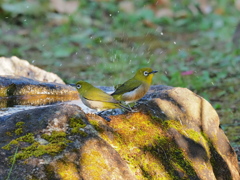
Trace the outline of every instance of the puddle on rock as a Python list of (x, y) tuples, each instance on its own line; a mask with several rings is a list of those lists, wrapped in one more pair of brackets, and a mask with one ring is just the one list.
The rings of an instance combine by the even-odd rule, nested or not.
[(12, 114), (16, 112), (22, 111), (35, 108), (42, 107), (54, 104), (66, 102), (79, 99), (79, 97), (77, 94), (73, 94), (71, 95), (57, 95), (59, 96), (53, 95), (31, 95), (19, 96), (5, 97), (1, 97), (0, 100), (0, 116), (7, 116)]

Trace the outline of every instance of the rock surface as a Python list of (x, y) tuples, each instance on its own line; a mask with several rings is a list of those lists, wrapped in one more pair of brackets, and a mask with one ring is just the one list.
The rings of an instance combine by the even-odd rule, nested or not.
[(133, 109), (137, 112), (127, 113), (110, 117), (112, 121), (108, 122), (95, 114), (85, 114), (78, 106), (66, 104), (55, 105), (19, 112), (4, 118), (0, 118), (0, 155), (0, 179), (6, 178), (13, 164), (13, 169), (10, 175), (11, 179), (78, 179), (88, 180), (93, 179), (103, 180), (118, 179), (130, 180), (135, 179), (183, 179), (220, 180), (229, 179), (236, 180), (240, 179), (237, 158), (224, 133), (219, 127), (219, 119), (216, 112), (208, 102), (187, 89), (162, 86), (154, 86), (138, 105)]
[(58, 83), (65, 84), (60, 77), (59, 78), (56, 74), (49, 72), (47, 72), (33, 65), (29, 64), (29, 62), (25, 60), (22, 60), (18, 58), (15, 56), (14, 56), (10, 58), (2, 57), (0, 57), (0, 76), (7, 75), (17, 76), (21, 76), (29, 78), (39, 80), (37, 81), (52, 82)]

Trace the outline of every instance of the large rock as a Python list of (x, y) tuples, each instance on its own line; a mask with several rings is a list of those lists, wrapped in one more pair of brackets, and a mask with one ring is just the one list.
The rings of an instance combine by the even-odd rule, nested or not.
[(59, 78), (56, 74), (49, 72), (47, 72), (33, 65), (29, 64), (29, 62), (25, 60), (22, 60), (18, 58), (15, 56), (14, 56), (10, 58), (2, 57), (0, 57), (0, 76), (4, 75), (21, 76), (33, 79), (35, 79), (39, 81), (49, 82), (53, 82), (58, 83), (65, 84), (60, 77)]
[[(161, 86), (154, 86), (139, 104), (134, 108), (135, 112), (129, 112), (121, 115), (109, 116), (112, 120), (108, 122), (94, 114), (85, 114), (75, 105), (56, 105), (20, 112), (0, 119), (0, 155), (0, 178), (6, 178), (9, 172), (11, 179), (82, 179), (87, 180), (96, 179), (100, 180), (111, 179), (122, 179), (127, 180), (137, 179), (141, 180), (148, 179), (174, 179), (229, 180), (240, 180), (237, 158), (226, 136), (219, 126), (219, 118), (216, 112), (208, 102), (187, 89)], [(13, 164), (13, 169), (10, 173), (10, 168)]]

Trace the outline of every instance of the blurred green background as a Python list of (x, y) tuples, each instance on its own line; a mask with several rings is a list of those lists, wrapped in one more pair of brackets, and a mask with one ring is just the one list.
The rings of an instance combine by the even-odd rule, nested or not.
[(233, 146), (240, 145), (240, 90), (240, 0), (234, 0), (147, 0), (137, 0), (131, 1), (123, 0), (83, 0), (79, 1), (73, 0), (43, 0), (39, 1), (33, 0), (0, 0), (0, 56), (10, 57), (15, 56), (27, 60), (34, 65), (57, 74), (67, 83), (72, 83), (81, 79), (100, 86), (112, 86), (123, 82), (134, 74), (136, 70), (142, 67), (150, 67), (159, 71), (154, 78), (153, 84), (159, 84), (184, 87), (188, 88), (207, 99), (217, 111), (221, 119), (222, 127), (230, 139)]

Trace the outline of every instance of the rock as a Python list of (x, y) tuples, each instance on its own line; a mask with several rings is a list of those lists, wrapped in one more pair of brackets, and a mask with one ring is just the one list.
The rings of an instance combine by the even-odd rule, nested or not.
[[(0, 121), (0, 133), (1, 137), (0, 146), (0, 152), (1, 156), (0, 161), (0, 179), (6, 179), (10, 169), (11, 163), (11, 159), (15, 156), (17, 160), (11, 173), (10, 179), (24, 180), (29, 179), (96, 179), (135, 179), (132, 173), (126, 163), (114, 149), (102, 139), (97, 136), (97, 132), (89, 123), (85, 115), (77, 105), (53, 105), (52, 106), (24, 111), (17, 113), (6, 119)], [(42, 144), (39, 137), (48, 141), (48, 144), (44, 143)]]
[(49, 104), (54, 102), (74, 100), (74, 99), (78, 99), (78, 93), (75, 88), (67, 85), (57, 83), (43, 82), (42, 82), (24, 77), (18, 76), (0, 76), (0, 107), (7, 107), (15, 105), (36, 105)]
[[(203, 98), (184, 88), (175, 88), (164, 86), (153, 86), (145, 97), (134, 108), (135, 112), (126, 112), (125, 114), (110, 116), (110, 123), (95, 114), (85, 114), (78, 106), (66, 104), (55, 105), (19, 112), (4, 118), (0, 118), (0, 155), (0, 178), (6, 178), (13, 164), (13, 169), (10, 175), (10, 179), (82, 179), (86, 180), (95, 179), (101, 180), (110, 179), (142, 179), (198, 179), (202, 180), (217, 179), (229, 179), (236, 180), (240, 179), (237, 157), (224, 133), (219, 126), (219, 117), (211, 105)], [(16, 157), (16, 163), (12, 160)]]
[(37, 81), (52, 82), (58, 83), (65, 84), (60, 77), (59, 78), (56, 74), (49, 72), (47, 72), (33, 65), (29, 64), (29, 62), (25, 60), (22, 60), (18, 58), (15, 56), (14, 56), (10, 58), (2, 57), (0, 57), (0, 76), (7, 75), (17, 76), (21, 76), (29, 78), (39, 80)]

